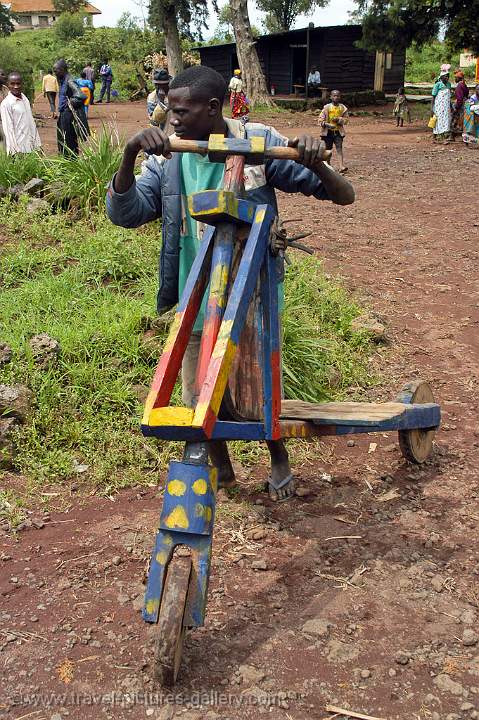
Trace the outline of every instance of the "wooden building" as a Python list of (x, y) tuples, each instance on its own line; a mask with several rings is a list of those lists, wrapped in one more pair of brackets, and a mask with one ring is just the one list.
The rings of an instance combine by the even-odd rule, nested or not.
[[(308, 70), (315, 66), (320, 70), (322, 86), (349, 92), (374, 89), (395, 92), (404, 84), (405, 64), (405, 51), (368, 53), (355, 45), (362, 36), (361, 25), (345, 25), (340, 26), (303, 28), (259, 37), (256, 43), (259, 58), (270, 89), (274, 86), (276, 94), (292, 94), (296, 85), (305, 85)], [(234, 69), (239, 67), (235, 42), (198, 48), (201, 58), (201, 64), (214, 68), (229, 81)]]
[[(12, 0), (9, 4), (10, 9), (14, 16), (13, 22), (15, 30), (20, 30), (46, 28), (51, 27), (60, 14), (55, 10), (53, 0)], [(101, 15), (101, 11), (86, 1), (84, 11), (86, 15), (86, 22), (91, 26), (93, 15)]]

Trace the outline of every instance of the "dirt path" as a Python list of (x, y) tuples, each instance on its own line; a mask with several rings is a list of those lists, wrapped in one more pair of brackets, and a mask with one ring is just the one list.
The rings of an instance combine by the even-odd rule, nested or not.
[[(126, 492), (112, 499), (92, 499), (81, 505), (72, 497), (70, 512), (47, 516), (43, 528), (23, 531), (17, 539), (2, 534), (0, 556), (0, 671), (4, 680), (0, 705), (6, 718), (169, 718), (175, 714), (185, 720), (270, 717), (274, 720), (325, 718), (327, 702), (389, 720), (472, 720), (479, 717), (478, 577), (479, 479), (478, 377), (479, 321), (478, 264), (475, 178), (476, 156), (459, 143), (434, 148), (419, 125), (398, 131), (387, 122), (368, 118), (353, 121), (345, 148), (358, 198), (355, 206), (343, 209), (292, 196), (279, 199), (286, 215), (303, 218), (300, 225), (313, 230), (312, 244), (333, 271), (387, 323), (391, 347), (377, 359), (384, 381), (370, 397), (391, 400), (404, 383), (419, 376), (431, 382), (444, 413), (433, 461), (419, 469), (405, 464), (392, 435), (333, 440), (321, 444), (316, 466), (300, 468), (302, 486), (309, 494), (277, 507), (255, 490), (265, 469), (244, 480), (243, 493), (235, 499), (220, 497), (207, 625), (189, 635), (176, 697), (151, 696), (152, 631), (141, 622), (142, 578), (161, 504), (156, 491)], [(298, 116), (284, 115), (274, 123), (293, 135)], [(266, 570), (252, 570), (252, 560), (264, 559)], [(339, 536), (361, 536), (356, 539), (329, 539)], [(378, 444), (375, 452), (369, 453), (371, 440)]]

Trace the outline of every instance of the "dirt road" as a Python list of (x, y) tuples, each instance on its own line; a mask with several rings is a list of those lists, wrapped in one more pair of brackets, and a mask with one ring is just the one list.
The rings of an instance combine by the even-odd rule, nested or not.
[[(173, 697), (155, 696), (151, 679), (152, 631), (141, 622), (142, 577), (161, 505), (156, 491), (128, 491), (110, 499), (93, 498), (81, 504), (72, 495), (70, 511), (43, 518), (44, 528), (22, 531), (18, 537), (0, 535), (0, 667), (3, 680), (0, 701), (4, 718), (61, 719), (179, 717), (185, 720), (270, 717), (274, 720), (327, 718), (327, 703), (389, 720), (472, 720), (479, 717), (479, 562), (477, 550), (479, 481), (478, 370), (479, 333), (477, 177), (477, 155), (458, 144), (434, 147), (420, 124), (397, 131), (386, 119), (363, 118), (352, 121), (345, 147), (358, 202), (342, 209), (293, 196), (280, 198), (284, 214), (302, 218), (300, 226), (313, 230), (312, 243), (327, 265), (387, 324), (390, 346), (377, 359), (383, 380), (370, 397), (391, 400), (404, 383), (420, 376), (431, 383), (444, 414), (433, 460), (421, 468), (406, 465), (392, 435), (333, 440), (323, 443), (315, 465), (298, 469), (304, 494), (288, 504), (274, 505), (256, 489), (266, 469), (242, 477), (242, 493), (233, 499), (220, 497), (207, 624), (188, 635), (182, 674)], [(316, 131), (314, 118), (284, 114), (274, 123), (290, 135), (302, 128)], [(128, 105), (117, 112), (128, 113), (128, 131), (141, 122)], [(264, 559), (265, 570), (253, 570), (252, 561)]]

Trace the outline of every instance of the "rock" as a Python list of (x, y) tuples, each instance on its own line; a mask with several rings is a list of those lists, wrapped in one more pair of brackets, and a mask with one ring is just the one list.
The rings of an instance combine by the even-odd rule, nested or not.
[(27, 194), (32, 196), (36, 195), (42, 191), (45, 186), (45, 182), (43, 179), (35, 177), (26, 183), (22, 191)]
[(41, 368), (45, 368), (52, 364), (57, 360), (61, 350), (59, 342), (55, 339), (51, 337), (46, 333), (42, 333), (32, 337), (29, 343), (34, 361), (37, 366)]
[(266, 673), (263, 671), (258, 669), (251, 665), (241, 665), (239, 668), (239, 673), (241, 676), (243, 683), (248, 684), (255, 684), (260, 682), (266, 677)]
[(434, 684), (440, 691), (450, 693), (457, 696), (462, 696), (463, 688), (461, 684), (453, 680), (448, 674), (442, 673), (437, 676), (433, 681)]
[(469, 607), (463, 611), (463, 612), (460, 619), (465, 625), (475, 625), (476, 621), (476, 614), (473, 608)]
[(4, 342), (0, 342), (0, 366), (8, 364), (11, 360), (13, 356), (13, 353), (11, 349), (8, 344)]
[(349, 447), (354, 447), (355, 445), (355, 441), (351, 439), (349, 440), (348, 440), (346, 444), (348, 448)]
[(162, 707), (159, 711), (156, 716), (156, 720), (172, 720), (175, 714), (175, 709), (173, 705), (168, 703)]
[(391, 677), (391, 678), (396, 676), (397, 675), (397, 671), (393, 668), (390, 668), (388, 671), (388, 676)]
[(335, 663), (343, 663), (355, 661), (359, 654), (359, 650), (351, 645), (335, 640), (330, 640), (327, 647), (328, 656), (327, 656), (329, 661)]
[(41, 529), (45, 527), (45, 522), (44, 524), (43, 520), (37, 518), (33, 518), (32, 521), (32, 525), (37, 529)]
[(462, 642), (465, 647), (470, 647), (474, 646), (478, 643), (479, 639), (479, 635), (473, 630), (469, 628), (466, 628), (463, 633)]
[(24, 187), (22, 184), (16, 184), (8, 188), (8, 196), (10, 196), (13, 200), (18, 201), (20, 197), (23, 193)]
[(317, 637), (327, 637), (329, 634), (329, 628), (331, 627), (331, 623), (326, 620), (320, 618), (308, 620), (303, 626), (301, 630), (303, 633)]
[(265, 571), (269, 568), (265, 559), (257, 559), (259, 560), (254, 560), (251, 564), (251, 568), (254, 570), (258, 570)]
[(21, 422), (25, 421), (30, 411), (33, 394), (25, 385), (0, 385), (0, 417), (12, 417)]
[(434, 590), (439, 593), (443, 591), (444, 587), (445, 580), (444, 579), (441, 575), (435, 575), (431, 580), (431, 584)]
[(86, 464), (79, 463), (75, 458), (72, 463), (73, 471), (78, 474), (82, 474), (88, 472), (90, 468), (90, 465)]
[(474, 710), (474, 706), (472, 703), (468, 702), (465, 702), (461, 705), (460, 710), (463, 712), (467, 712), (473, 710)]
[(296, 488), (295, 492), (296, 496), (301, 497), (306, 497), (311, 494), (311, 490), (309, 488), (302, 486)]
[(360, 677), (363, 679), (367, 679), (371, 677), (371, 671), (367, 669), (363, 669), (360, 673)]
[(384, 325), (374, 318), (368, 315), (361, 315), (352, 320), (351, 327), (352, 332), (366, 332), (372, 335), (373, 339), (376, 341), (381, 341), (385, 339), (386, 330)]
[(403, 665), (407, 665), (409, 662), (410, 658), (409, 654), (403, 651), (398, 651), (395, 655), (394, 659), (397, 664)]
[(113, 565), (118, 566), (121, 564), (122, 560), (120, 556), (117, 555), (112, 557), (112, 561), (111, 561)]
[(17, 425), (17, 420), (14, 418), (0, 418), (0, 468), (9, 469), (14, 461), (15, 454), (14, 435), (13, 431)]
[(58, 713), (54, 713), (51, 717), (50, 720), (62, 720), (62, 716)]
[(44, 214), (50, 212), (50, 207), (49, 203), (45, 200), (40, 198), (32, 198), (28, 203), (26, 207), (26, 211), (31, 214)]

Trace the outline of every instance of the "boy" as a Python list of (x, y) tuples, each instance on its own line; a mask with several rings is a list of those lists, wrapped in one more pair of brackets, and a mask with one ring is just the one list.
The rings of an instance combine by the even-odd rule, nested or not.
[[(147, 127), (127, 142), (120, 168), (112, 180), (107, 196), (107, 212), (113, 222), (124, 227), (136, 227), (161, 217), (163, 238), (160, 263), (160, 287), (157, 300), (157, 310), (161, 314), (177, 303), (200, 243), (197, 224), (189, 215), (185, 197), (196, 191), (222, 188), (225, 164), (209, 162), (208, 158), (193, 154), (172, 153), (168, 136), (158, 127)], [(289, 141), (272, 128), (258, 123), (247, 123), (244, 127), (239, 120), (228, 120), (223, 117), (222, 110), (227, 88), (222, 76), (212, 69), (204, 66), (194, 66), (177, 75), (171, 82), (168, 97), (170, 122), (179, 138), (204, 141), (214, 132), (230, 137), (264, 137), (267, 145), (286, 145)], [(354, 202), (354, 192), (352, 186), (320, 159), (324, 150), (324, 143), (307, 135), (289, 142), (290, 146), (298, 147), (301, 162), (268, 160), (263, 166), (244, 167), (246, 198), (254, 202), (268, 203), (277, 208), (274, 188), (289, 192), (301, 192), (306, 195), (344, 205)], [(285, 446), (282, 441), (267, 442), (273, 464), (269, 481), (270, 495), (275, 500), (285, 500), (294, 494), (294, 483)], [(192, 338), (186, 352), (182, 368), (183, 402), (191, 408), (196, 404), (193, 392), (195, 369), (204, 318), (200, 312)], [(219, 486), (232, 487), (236, 480), (225, 442), (211, 441), (208, 446), (212, 464), (217, 468)], [(142, 150), (151, 156), (144, 164), (141, 176), (134, 177), (135, 160)]]
[(8, 77), (8, 82), (9, 93), (0, 106), (1, 121), (5, 138), (6, 150), (9, 155), (14, 155), (20, 153), (31, 153), (41, 147), (41, 140), (33, 116), (29, 100), (22, 92), (23, 86), (22, 75), (18, 72), (12, 72)]
[(349, 116), (347, 107), (340, 102), (341, 98), (341, 94), (339, 90), (333, 90), (330, 95), (331, 102), (325, 105), (319, 117), (319, 123), (322, 128), (321, 135), (325, 142), (327, 149), (332, 150), (334, 143), (338, 156), (340, 165), (339, 170), (340, 173), (345, 173), (348, 168), (344, 165), (343, 150), (343, 139), (345, 135), (344, 126), (347, 124)]
[(80, 78), (75, 79), (75, 82), (81, 90), (85, 96), (84, 106), (85, 110), (86, 117), (88, 118), (89, 111), (89, 107), (91, 103), (93, 95), (93, 85), (92, 81), (88, 79), (85, 71), (82, 71)]
[(169, 88), (169, 84), (172, 78), (165, 69), (154, 69), (152, 76), (153, 82), (155, 89), (147, 96), (147, 111), (151, 124), (160, 127), (164, 130), (167, 119), (168, 104), (167, 97)]

